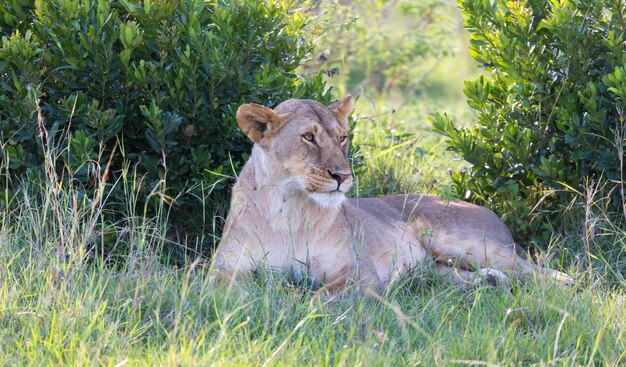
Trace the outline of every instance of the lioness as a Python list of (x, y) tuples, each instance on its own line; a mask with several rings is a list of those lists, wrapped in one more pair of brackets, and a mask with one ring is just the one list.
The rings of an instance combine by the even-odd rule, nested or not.
[(244, 167), (233, 189), (231, 206), (222, 240), (216, 252), (215, 268), (229, 278), (262, 267), (291, 273), (298, 279), (304, 276), (325, 283), (324, 290), (331, 292), (343, 288), (349, 281), (376, 291), (386, 286), (396, 277), (428, 259), (432, 259), (441, 273), (450, 275), (455, 284), (472, 284), (483, 279), (493, 282), (508, 283), (511, 278), (525, 279), (534, 276), (538, 278), (552, 277), (565, 282), (567, 275), (551, 269), (539, 267), (518, 256), (511, 233), (502, 221), (488, 209), (461, 201), (442, 201), (433, 195), (396, 195), (373, 198), (345, 198), (353, 182), (348, 156), (348, 116), (352, 109), (352, 99), (350, 95), (326, 107), (316, 101), (293, 99), (283, 102), (273, 110), (257, 104), (244, 104), (238, 110), (236, 116), (239, 126), (255, 144), (250, 158)]

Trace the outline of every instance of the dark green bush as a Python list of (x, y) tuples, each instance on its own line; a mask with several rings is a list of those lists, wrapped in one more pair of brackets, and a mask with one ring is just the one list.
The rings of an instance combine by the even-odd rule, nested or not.
[[(132, 0), (56, 0), (34, 1), (14, 0), (0, 4), (0, 147), (0, 159), (9, 160), (11, 176), (37, 177), (42, 171), (44, 144), (55, 149), (59, 176), (92, 191), (94, 175), (100, 175), (115, 145), (119, 144), (112, 162), (112, 183), (125, 162), (131, 162), (142, 178), (143, 198), (163, 181), (160, 198), (168, 198), (174, 209), (172, 217), (180, 224), (198, 228), (199, 211), (224, 214), (228, 183), (219, 180), (224, 175), (232, 175), (244, 161), (250, 144), (237, 127), (234, 117), (237, 106), (246, 101), (272, 106), (293, 96), (328, 101), (320, 75), (301, 78), (293, 73), (309, 50), (302, 31), (308, 21), (296, 13), (290, 13), (287, 2), (278, 1)], [(47, 135), (43, 140), (39, 137), (37, 105), (41, 111)]]
[[(470, 53), (491, 75), (466, 83), (465, 93), (470, 107), (475, 111), (476, 123), (474, 127), (459, 129), (444, 115), (435, 116), (432, 121), (436, 130), (448, 136), (450, 149), (462, 155), (473, 166), (467, 172), (454, 174), (454, 179), (460, 195), (494, 209), (505, 217), (518, 236), (536, 235), (541, 232), (537, 225), (551, 219), (559, 219), (575, 194), (585, 192), (584, 185), (593, 183), (603, 197), (608, 199), (606, 210), (619, 215), (623, 222), (625, 213), (623, 193), (625, 173), (623, 160), (626, 130), (624, 111), (626, 95), (626, 39), (625, 6), (623, 1), (574, 0), (570, 1), (533, 0), (527, 1), (480, 0), (460, 0), (466, 27), (470, 31), (471, 42)], [(536, 206), (535, 213), (543, 217), (530, 224), (530, 211)]]

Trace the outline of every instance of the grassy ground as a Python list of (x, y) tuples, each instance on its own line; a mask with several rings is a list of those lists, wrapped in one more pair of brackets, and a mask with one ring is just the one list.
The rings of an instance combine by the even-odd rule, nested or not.
[[(3, 198), (11, 204), (0, 208), (0, 365), (286, 365), (394, 366), (399, 365), (617, 365), (626, 363), (626, 298), (623, 279), (605, 283), (610, 266), (590, 270), (577, 268), (575, 262), (564, 270), (579, 280), (571, 290), (552, 284), (529, 284), (500, 289), (487, 286), (470, 289), (457, 289), (426, 267), (393, 285), (381, 300), (365, 299), (356, 292), (345, 293), (341, 300), (312, 302), (310, 291), (261, 274), (254, 283), (230, 289), (211, 286), (207, 260), (200, 259), (180, 267), (165, 266), (159, 256), (161, 247), (172, 245), (164, 234), (162, 219), (128, 215), (125, 221), (110, 224), (102, 219), (107, 192), (90, 197), (80, 196), (73, 188), (46, 183), (21, 191), (15, 198)], [(414, 168), (441, 164), (404, 147), (396, 147), (382, 134), (371, 133), (372, 145), (368, 154), (391, 150), (374, 158), (396, 169), (395, 188), (389, 182), (381, 186), (381, 191), (446, 187), (427, 180), (402, 178), (404, 174), (418, 175)], [(126, 256), (109, 262), (94, 254), (104, 245), (125, 249)], [(363, 168), (362, 177), (384, 176), (368, 163)], [(132, 209), (132, 179), (127, 177), (129, 204)], [(615, 233), (615, 239), (626, 238), (626, 233)], [(615, 242), (615, 248), (626, 248), (624, 243)]]

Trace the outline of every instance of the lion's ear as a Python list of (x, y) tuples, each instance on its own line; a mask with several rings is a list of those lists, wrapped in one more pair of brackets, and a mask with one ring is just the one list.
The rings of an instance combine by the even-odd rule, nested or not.
[(353, 106), (352, 97), (350, 93), (340, 100), (335, 102), (328, 106), (328, 107), (333, 113), (340, 123), (347, 124), (347, 117), (352, 111)]
[(237, 111), (236, 118), (239, 126), (254, 143), (260, 144), (263, 139), (272, 135), (282, 126), (286, 119), (285, 115), (280, 115), (271, 109), (261, 105), (249, 103), (240, 106)]

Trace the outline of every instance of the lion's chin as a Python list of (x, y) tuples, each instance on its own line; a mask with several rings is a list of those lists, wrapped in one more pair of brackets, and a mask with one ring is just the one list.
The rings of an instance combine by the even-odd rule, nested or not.
[(334, 191), (330, 192), (318, 192), (310, 193), (310, 198), (319, 205), (324, 208), (328, 208), (337, 209), (342, 205), (346, 198), (344, 193), (340, 191)]

